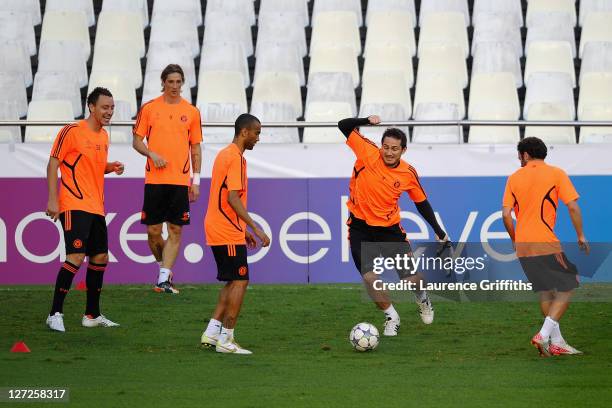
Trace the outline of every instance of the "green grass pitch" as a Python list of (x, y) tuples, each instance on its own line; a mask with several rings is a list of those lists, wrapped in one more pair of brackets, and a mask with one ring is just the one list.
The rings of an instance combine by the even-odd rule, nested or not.
[[(536, 302), (434, 302), (436, 317), (433, 326), (422, 325), (413, 303), (398, 303), (403, 325), (397, 338), (381, 338), (379, 348), (364, 354), (352, 350), (347, 338), (352, 325), (367, 320), (382, 329), (381, 313), (365, 301), (359, 285), (253, 285), (248, 292), (236, 332), (238, 342), (255, 352), (252, 356), (221, 355), (199, 346), (200, 335), (216, 302), (219, 285), (183, 286), (180, 296), (158, 295), (147, 286), (107, 286), (102, 297), (103, 314), (123, 325), (119, 328), (82, 328), (79, 323), (84, 304), (84, 292), (71, 291), (65, 306), (66, 334), (50, 332), (44, 324), (52, 293), (51, 286), (0, 288), (0, 387), (69, 387), (70, 406), (81, 407), (302, 407), (447, 407), (608, 407), (612, 396), (612, 301), (575, 301), (562, 321), (563, 334), (570, 343), (586, 353), (582, 356), (540, 358), (528, 340), (538, 330), (541, 320)], [(579, 289), (581, 299), (598, 299), (603, 291), (610, 294), (610, 285), (586, 286)], [(8, 353), (13, 343), (23, 339), (33, 352), (26, 354)]]

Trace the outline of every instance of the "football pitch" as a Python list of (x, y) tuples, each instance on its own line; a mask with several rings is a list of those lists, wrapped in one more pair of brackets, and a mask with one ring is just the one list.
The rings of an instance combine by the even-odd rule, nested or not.
[[(586, 285), (579, 289), (578, 298), (607, 300), (574, 302), (562, 321), (562, 331), (567, 341), (586, 354), (542, 359), (528, 341), (541, 325), (537, 302), (466, 302), (434, 301), (436, 315), (433, 326), (422, 325), (414, 303), (400, 303), (396, 306), (403, 320), (398, 338), (383, 337), (376, 351), (363, 353), (354, 351), (348, 341), (349, 330), (358, 322), (367, 321), (382, 329), (382, 314), (366, 301), (359, 285), (336, 284), (332, 285), (253, 285), (247, 294), (236, 332), (237, 341), (254, 352), (251, 356), (223, 355), (199, 346), (200, 335), (217, 300), (218, 285), (181, 286), (180, 296), (154, 294), (148, 286), (106, 286), (102, 298), (102, 311), (122, 327), (85, 329), (79, 325), (86, 294), (72, 290), (64, 305), (66, 333), (51, 332), (44, 323), (52, 294), (51, 286), (7, 287), (0, 288), (0, 387), (69, 387), (71, 407), (210, 407), (214, 406), (237, 407), (395, 407), (608, 407), (612, 396), (612, 302), (606, 297), (612, 289), (610, 285)], [(32, 353), (9, 353), (12, 344), (24, 340)]]

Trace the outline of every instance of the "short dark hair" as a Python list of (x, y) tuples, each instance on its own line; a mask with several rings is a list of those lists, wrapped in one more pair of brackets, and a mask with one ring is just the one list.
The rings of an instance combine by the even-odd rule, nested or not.
[(259, 119), (253, 115), (246, 113), (239, 115), (235, 122), (235, 136), (239, 135), (242, 129), (249, 128), (255, 123), (260, 123)]
[(544, 142), (540, 139), (536, 137), (526, 137), (517, 144), (517, 149), (520, 154), (527, 153), (533, 159), (545, 159), (547, 155), (547, 148)]
[(111, 92), (106, 88), (102, 87), (97, 87), (92, 90), (92, 92), (88, 95), (87, 100), (87, 106), (91, 105), (90, 104), (95, 106), (98, 100), (101, 95), (107, 96), (112, 98), (113, 96)]
[(405, 133), (401, 130), (397, 128), (389, 128), (384, 131), (384, 132), (381, 139), (381, 144), (383, 144), (386, 137), (390, 137), (401, 141), (401, 145), (402, 149), (407, 147), (407, 137)]
[(183, 82), (185, 82), (185, 77), (184, 72), (180, 65), (176, 64), (168, 64), (161, 73), (161, 81), (164, 82), (170, 74), (176, 73), (180, 74)]

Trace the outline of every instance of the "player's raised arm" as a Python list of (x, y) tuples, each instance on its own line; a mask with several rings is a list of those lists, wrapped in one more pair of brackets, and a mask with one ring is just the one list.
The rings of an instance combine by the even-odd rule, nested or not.
[(338, 122), (338, 127), (345, 136), (347, 139), (356, 127), (364, 125), (376, 125), (381, 123), (380, 117), (376, 116), (377, 115), (373, 115), (366, 118), (347, 118), (342, 120)]

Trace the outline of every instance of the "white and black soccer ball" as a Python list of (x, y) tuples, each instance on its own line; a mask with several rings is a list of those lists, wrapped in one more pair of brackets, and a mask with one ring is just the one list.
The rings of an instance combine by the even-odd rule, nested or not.
[(362, 322), (354, 326), (351, 331), (349, 336), (349, 340), (356, 351), (365, 351), (374, 350), (378, 346), (379, 342), (379, 332), (377, 328), (373, 325), (366, 322)]

